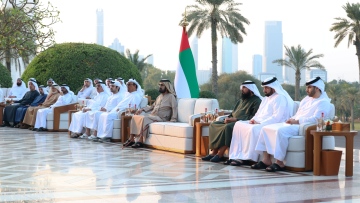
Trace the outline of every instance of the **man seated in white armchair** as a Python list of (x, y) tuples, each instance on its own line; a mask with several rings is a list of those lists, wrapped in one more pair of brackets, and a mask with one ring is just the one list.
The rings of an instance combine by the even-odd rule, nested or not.
[[(139, 148), (143, 147), (143, 136), (146, 136), (148, 132), (148, 127), (150, 123), (157, 122), (166, 122), (168, 121), (173, 122), (177, 122), (177, 108), (176, 93), (174, 88), (170, 81), (166, 79), (161, 79), (159, 82), (159, 92), (161, 93), (156, 99), (156, 100), (152, 106), (146, 107), (138, 110), (131, 120), (130, 127), (130, 138), (122, 145), (127, 146), (131, 145), (132, 148)], [(151, 114), (144, 114), (140, 115), (143, 111), (147, 112), (151, 111)], [(135, 136), (139, 136), (139, 140), (135, 143)]]
[(79, 91), (77, 95), (78, 98), (85, 99), (91, 99), (90, 97), (93, 90), (94, 89), (92, 81), (90, 78), (86, 78), (84, 81), (84, 85), (83, 86)]
[(9, 93), (8, 94), (8, 98), (4, 99), (6, 100), (10, 100), (17, 101), (23, 98), (23, 97), (28, 90), (26, 87), (26, 84), (23, 82), (21, 78), (18, 78), (17, 80), (13, 85)]
[(43, 131), (47, 131), (46, 121), (47, 115), (51, 112), (52, 112), (54, 107), (61, 106), (69, 104), (72, 100), (73, 92), (72, 92), (67, 84), (62, 84), (61, 86), (61, 90), (62, 94), (53, 105), (52, 104), (49, 108), (39, 109), (36, 115), (36, 119), (34, 127), (35, 130), (39, 132)]
[(143, 92), (139, 83), (134, 79), (128, 79), (130, 80), (126, 83), (127, 89), (127, 93), (125, 94), (125, 98), (114, 108), (109, 112), (105, 112), (101, 114), (98, 122), (103, 124), (98, 126), (97, 137), (101, 139), (101, 141), (109, 141), (112, 136), (113, 126), (114, 120), (120, 118), (119, 115), (119, 111), (120, 113), (126, 110), (130, 106), (131, 108), (135, 107), (139, 107), (140, 104), (143, 97)]
[[(316, 77), (306, 83), (306, 89), (307, 95), (300, 103), (299, 109), (296, 114), (285, 122), (266, 126), (261, 129), (259, 138), (255, 150), (263, 152), (263, 160), (250, 167), (254, 169), (264, 169), (269, 172), (283, 171), (285, 167), (284, 162), (288, 145), (288, 141), (290, 137), (295, 136), (299, 134), (299, 124), (308, 123), (316, 123), (323, 113), (326, 118), (331, 109), (330, 100), (325, 91), (325, 85), (320, 77)], [(276, 162), (272, 164), (270, 155), (274, 156)]]
[(86, 138), (89, 137), (85, 134), (81, 135), (82, 130), (83, 132), (83, 128), (85, 125), (85, 120), (86, 112), (95, 111), (97, 111), (101, 109), (101, 107), (104, 107), (107, 101), (109, 96), (111, 95), (110, 91), (106, 86), (101, 80), (98, 80), (96, 84), (97, 96), (93, 99), (87, 101), (87, 107), (82, 109), (82, 111), (77, 112), (73, 114), (72, 113), (72, 118), (71, 123), (68, 130), (72, 132), (71, 138), (78, 138), (78, 137), (82, 138)]

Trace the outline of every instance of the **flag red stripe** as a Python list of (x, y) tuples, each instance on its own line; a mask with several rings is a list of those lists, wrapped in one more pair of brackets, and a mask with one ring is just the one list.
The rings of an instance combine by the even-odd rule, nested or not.
[(188, 36), (186, 31), (186, 27), (183, 27), (182, 40), (181, 38), (180, 52), (184, 51), (185, 50), (190, 48), (189, 42), (188, 40)]

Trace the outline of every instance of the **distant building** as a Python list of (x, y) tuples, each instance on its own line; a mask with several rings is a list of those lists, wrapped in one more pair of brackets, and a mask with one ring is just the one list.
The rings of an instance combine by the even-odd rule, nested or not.
[(104, 18), (103, 11), (102, 9), (98, 9), (96, 10), (97, 18), (97, 41), (96, 39), (97, 44), (102, 45), (104, 45)]
[(253, 55), (252, 68), (252, 74), (256, 79), (258, 76), (262, 71), (262, 55), (261, 55), (255, 54), (257, 55)]
[(280, 83), (283, 83), (283, 76), (282, 71), (283, 73), (282, 67), (278, 66), (277, 64), (273, 63), (273, 61), (278, 59), (282, 59), (283, 53), (283, 41), (282, 26), (282, 22), (280, 21), (266, 21), (265, 24), (265, 39), (264, 56), (263, 61), (264, 59), (264, 72), (269, 73), (275, 73), (277, 78)]
[[(296, 82), (295, 77), (296, 77), (295, 74), (295, 70), (292, 68), (288, 67), (284, 67), (284, 83), (292, 85), (295, 85), (295, 80)], [(300, 86), (305, 84), (306, 80), (306, 70), (304, 69), (303, 68), (300, 72), (301, 75), (299, 76), (301, 77), (300, 82)]]
[(257, 79), (261, 81), (263, 81), (268, 78), (271, 77), (277, 77), (275, 73), (260, 73), (259, 75), (258, 73)]
[(320, 77), (324, 82), (327, 82), (327, 71), (325, 70), (317, 69), (316, 68), (308, 70), (306, 76), (306, 80), (309, 80), (316, 77)]
[(193, 56), (195, 64), (195, 67), (197, 71), (198, 69), (198, 38), (196, 37), (194, 37), (192, 41), (190, 47), (191, 45), (191, 49)]
[(118, 39), (119, 38), (115, 38), (111, 45), (108, 47), (119, 52), (120, 53), (124, 53), (124, 46), (122, 46)]
[(225, 36), (222, 40), (222, 64), (221, 73), (233, 73), (237, 71), (238, 69), (238, 45), (233, 43), (232, 43), (230, 39), (226, 37)]
[(198, 70), (196, 71), (198, 83), (200, 85), (204, 84), (210, 81), (211, 75), (211, 69), (209, 70)]

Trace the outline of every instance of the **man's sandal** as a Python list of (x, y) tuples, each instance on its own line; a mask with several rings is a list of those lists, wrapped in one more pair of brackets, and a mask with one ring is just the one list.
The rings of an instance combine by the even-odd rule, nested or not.
[(254, 169), (265, 169), (269, 166), (265, 164), (261, 161), (258, 162), (258, 163), (251, 165), (251, 168)]
[(285, 169), (285, 165), (284, 167), (280, 167), (278, 164), (274, 163), (270, 166), (269, 166), (265, 169), (268, 173), (269, 172), (284, 171)]
[(231, 159), (229, 159), (222, 164), (226, 165), (230, 165), (230, 163), (234, 160)]
[(142, 148), (143, 147), (143, 143), (139, 142), (136, 142), (130, 147), (135, 148)]

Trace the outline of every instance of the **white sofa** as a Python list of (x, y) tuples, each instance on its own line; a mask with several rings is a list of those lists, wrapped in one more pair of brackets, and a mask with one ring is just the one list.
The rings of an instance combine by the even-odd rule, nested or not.
[(178, 115), (177, 122), (156, 122), (149, 125), (148, 136), (145, 140), (144, 144), (149, 147), (163, 150), (181, 153), (194, 153), (195, 149), (195, 135), (194, 120), (200, 118), (200, 113), (204, 112), (206, 107), (208, 111), (210, 111), (220, 107), (217, 99), (207, 99), (202, 98), (198, 99), (178, 99)]

